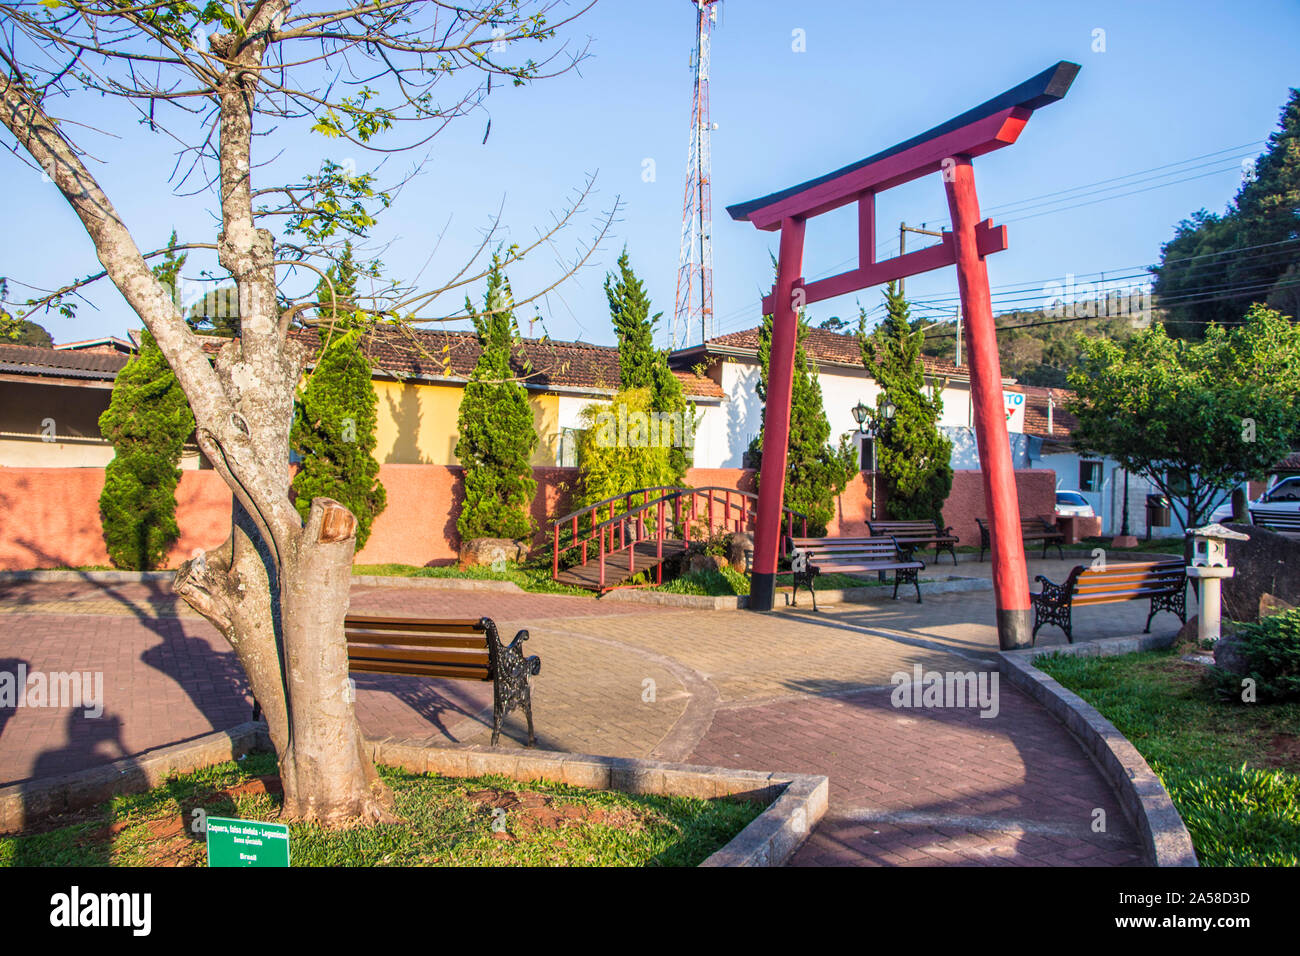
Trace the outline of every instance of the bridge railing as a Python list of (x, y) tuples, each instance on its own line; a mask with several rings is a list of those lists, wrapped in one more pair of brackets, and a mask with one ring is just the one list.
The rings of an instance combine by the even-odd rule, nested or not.
[[(682, 487), (658, 486), (630, 491), (592, 504), (555, 520), (552, 525), (553, 579), (558, 579), (562, 556), (580, 548), (582, 554), (574, 563), (585, 565), (592, 559), (598, 561), (598, 590), (607, 591), (606, 562), (626, 552), (628, 577), (636, 575), (636, 544), (653, 540), (656, 544), (654, 563), (656, 584), (662, 584), (663, 542), (681, 540), (687, 546), (693, 540), (709, 540), (716, 532), (740, 532), (752, 529), (757, 511), (757, 494), (720, 486)], [(802, 535), (807, 536), (807, 516), (783, 507), (783, 534), (794, 537), (796, 526)], [(569, 542), (561, 544), (561, 531), (568, 532)]]

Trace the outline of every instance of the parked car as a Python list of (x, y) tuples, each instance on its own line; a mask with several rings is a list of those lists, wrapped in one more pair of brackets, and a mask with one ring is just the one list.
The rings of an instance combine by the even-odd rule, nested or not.
[[(1300, 518), (1300, 475), (1281, 479), (1255, 500), (1248, 503), (1253, 523), (1259, 524), (1261, 516), (1265, 518), (1273, 516)], [(1232, 521), (1232, 508), (1230, 500), (1213, 511), (1209, 521), (1222, 523)]]
[(1096, 517), (1093, 507), (1080, 492), (1071, 490), (1057, 490), (1056, 495), (1055, 515), (1060, 516), (1085, 517)]

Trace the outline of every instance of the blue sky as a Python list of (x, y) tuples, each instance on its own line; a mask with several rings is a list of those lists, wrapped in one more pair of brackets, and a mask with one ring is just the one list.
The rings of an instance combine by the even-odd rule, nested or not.
[[(712, 81), (715, 307), (723, 334), (757, 324), (759, 292), (770, 285), (775, 236), (726, 217), (725, 207), (813, 177), (901, 141), (983, 101), (1064, 58), (1083, 66), (1067, 98), (1036, 113), (1018, 144), (976, 160), (977, 185), (986, 214), (1009, 227), (1010, 249), (988, 259), (996, 305), (1035, 307), (1046, 284), (1074, 276), (1133, 276), (1155, 260), (1176, 223), (1201, 207), (1220, 212), (1241, 183), (1241, 160), (1260, 152), (1291, 86), (1300, 85), (1300, 2), (1274, 0), (1243, 5), (1186, 0), (1087, 3), (970, 2), (893, 3), (726, 0), (714, 41)], [(544, 326), (554, 338), (613, 342), (601, 280), (625, 243), (662, 319), (660, 341), (665, 343), (675, 290), (691, 96), (692, 7), (686, 0), (602, 0), (566, 34), (579, 46), (590, 37), (590, 57), (573, 73), (523, 88), (497, 88), (489, 100), (491, 135), (482, 145), (487, 113), (466, 119), (435, 140), (424, 174), (406, 186), (373, 234), (389, 275), (428, 287), (457, 270), (499, 204), (512, 241), (527, 242), (592, 173), (597, 189), (578, 225), (510, 273), (517, 298), (549, 285), (617, 196), (622, 205), (614, 231), (586, 268), (539, 303)], [(165, 182), (175, 161), (174, 146), (103, 102), (82, 97), (63, 114), (113, 130), (121, 139), (85, 133), (80, 142), (101, 161), (95, 171), (143, 248), (162, 246), (174, 226), (184, 240), (214, 241), (210, 199), (174, 197)], [(60, 194), (8, 154), (2, 156), (8, 226), (0, 250), (0, 275), (48, 287), (98, 270), (92, 246)], [(878, 200), (880, 256), (897, 252), (897, 223), (947, 225), (943, 186), (936, 175), (889, 192)], [(124, 332), (141, 324), (106, 282), (74, 319), (39, 317), (58, 342)], [(811, 222), (804, 262), (809, 279), (840, 271), (856, 253), (850, 208)], [(358, 150), (297, 131), (277, 141), (284, 169), (313, 170), (324, 156), (366, 168), (372, 159)], [(940, 317), (956, 293), (952, 268), (909, 280), (908, 291), (925, 313)], [(879, 305), (877, 290), (813, 306), (813, 322)], [(411, 161), (398, 157), (380, 176), (383, 181)], [(804, 31), (806, 52), (791, 48), (794, 30)], [(1104, 30), (1105, 51), (1093, 52), (1095, 30)], [(186, 274), (197, 279), (205, 263), (196, 256)], [(646, 159), (654, 160), (654, 182), (643, 181)]]

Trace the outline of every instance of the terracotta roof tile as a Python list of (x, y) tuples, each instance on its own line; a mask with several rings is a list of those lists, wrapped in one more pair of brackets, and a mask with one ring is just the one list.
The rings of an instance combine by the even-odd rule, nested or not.
[[(364, 348), (377, 373), (400, 378), (411, 376), (467, 380), (482, 352), (474, 332), (424, 329), (407, 326), (381, 326), (366, 336)], [(617, 347), (540, 339), (522, 339), (512, 357), (511, 365), (515, 373), (529, 386), (542, 389), (570, 389), (611, 392), (618, 389), (620, 376)], [(716, 383), (693, 372), (676, 370), (687, 397), (723, 399), (724, 393)], [(314, 331), (296, 330), (293, 335), (313, 348), (317, 341)], [(216, 352), (224, 340), (204, 344), (207, 351)]]
[(0, 346), (0, 369), (11, 373), (111, 380), (129, 360), (129, 356), (123, 354), (85, 350), (70, 350), (6, 344)]
[[(1067, 443), (1078, 423), (1077, 418), (1065, 409), (1065, 404), (1075, 398), (1071, 390), (1017, 384), (1006, 386), (1007, 390), (1025, 393), (1024, 429), (1025, 433)], [(1049, 433), (1049, 400), (1051, 405), (1051, 429)]]
[[(811, 358), (819, 362), (837, 365), (861, 367), (861, 354), (856, 334), (845, 334), (817, 328), (810, 328), (804, 340), (804, 348)], [(708, 340), (708, 347), (757, 353), (759, 342), (759, 326)], [(921, 356), (926, 374), (965, 377), (970, 373), (967, 368), (927, 356)]]

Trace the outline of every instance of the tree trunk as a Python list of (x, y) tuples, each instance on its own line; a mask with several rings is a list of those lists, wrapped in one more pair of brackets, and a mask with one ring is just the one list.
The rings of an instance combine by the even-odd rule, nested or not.
[(316, 498), (293, 553), (287, 555), (281, 594), (289, 708), (290, 741), (282, 759), (284, 813), (292, 819), (315, 820), (331, 826), (355, 820), (374, 822), (393, 819), (388, 809), (392, 799), (364, 750), (364, 743), (354, 712), (343, 626), (348, 607), (351, 568), (355, 545), (356, 518), (343, 506), (332, 499)]
[(275, 255), (272, 233), (256, 226), (250, 183), (253, 100), (269, 27), (289, 9), (288, 0), (271, 0), (252, 9), (244, 34), (211, 36), (211, 51), (226, 63), (214, 86), (219, 102), (221, 228), (216, 257), (239, 287), (241, 333), (213, 362), (182, 317), (172, 293), (154, 275), (106, 193), (43, 108), (40, 92), (28, 89), (21, 79), (0, 75), (0, 121), (54, 182), (85, 227), (106, 273), (150, 331), (177, 376), (195, 414), (197, 443), (235, 496), (235, 522), (224, 546), (183, 565), (174, 580), (174, 590), (220, 630), (235, 650), (266, 716), (285, 784), (284, 817), (331, 823), (388, 819), (389, 796), (366, 755), (347, 689), (348, 668), (343, 627), (355, 540), (355, 518), (337, 502), (317, 498), (305, 528), (290, 498), (288, 463), (294, 393), (305, 358), (304, 350), (285, 336), (276, 296)]
[(174, 590), (220, 630), (234, 648), (264, 715), (278, 759), (284, 791), (282, 819), (315, 821), (331, 826), (392, 820), (390, 793), (375, 772), (354, 715), (343, 624), (348, 607), (351, 564), (355, 543), (355, 518), (339, 503), (323, 498), (314, 500), (307, 526), (280, 576), (276, 575), (273, 557), (246, 512), (236, 503), (232, 535), (223, 546), (183, 565), (175, 577)]

